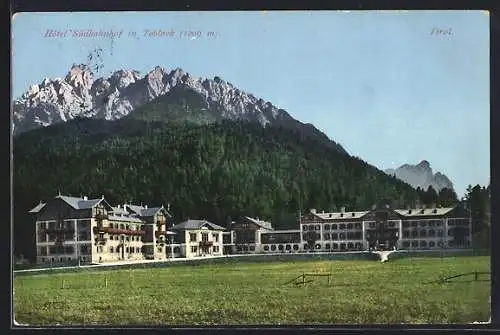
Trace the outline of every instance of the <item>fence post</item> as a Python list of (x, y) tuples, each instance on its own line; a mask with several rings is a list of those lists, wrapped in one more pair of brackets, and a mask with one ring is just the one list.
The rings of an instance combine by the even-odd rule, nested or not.
[(478, 279), (478, 273), (479, 272), (475, 271), (475, 281), (479, 280)]
[(62, 279), (61, 289), (64, 289), (65, 287), (65, 281), (66, 280)]
[(107, 276), (105, 276), (105, 288), (107, 288), (108, 287), (108, 283)]
[(303, 281), (303, 285), (305, 285), (305, 274), (304, 272), (302, 277)]
[(331, 274), (329, 274), (328, 277), (328, 286), (330, 286), (331, 280)]

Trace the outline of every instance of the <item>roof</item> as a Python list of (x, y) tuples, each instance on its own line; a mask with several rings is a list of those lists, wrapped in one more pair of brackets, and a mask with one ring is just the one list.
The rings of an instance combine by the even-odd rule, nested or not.
[(83, 198), (59, 195), (54, 198), (58, 199), (62, 200), (75, 209), (79, 210), (84, 209), (89, 209), (94, 207), (101, 203), (103, 201), (105, 201), (103, 197), (99, 199), (90, 199), (86, 200)]
[(130, 222), (139, 223), (143, 223), (143, 221), (138, 218), (127, 216), (120, 216), (110, 215), (109, 217), (108, 215), (108, 220), (113, 221), (119, 221)]
[(112, 207), (112, 210), (114, 214), (116, 214), (127, 215), (128, 213), (127, 211), (120, 207)]
[(273, 230), (272, 224), (271, 223), (266, 221), (260, 220), (246, 216), (245, 217), (246, 219), (257, 225), (261, 227), (269, 230)]
[(225, 228), (205, 220), (187, 220), (172, 227), (171, 230), (196, 230), (200, 229), (204, 226), (208, 226), (212, 228), (212, 230), (225, 230)]
[(124, 208), (125, 206), (138, 215), (142, 217), (150, 217), (155, 215), (158, 211), (163, 210), (168, 214), (166, 215), (170, 215), (163, 206), (157, 207), (150, 207), (134, 205), (128, 204), (124, 204)]
[(448, 213), (454, 209), (453, 207), (449, 208), (434, 208), (436, 209), (430, 208), (426, 209), (416, 208), (412, 208), (410, 214), (410, 209), (399, 209), (393, 210), (397, 213), (403, 216), (407, 217), (428, 216), (440, 216), (448, 214)]
[(274, 230), (270, 232), (265, 232), (261, 234), (279, 234), (284, 233), (282, 234), (289, 233), (299, 233), (301, 232), (300, 228), (299, 230), (295, 229), (291, 229), (287, 230)]
[(29, 211), (29, 213), (36, 213), (40, 212), (40, 210), (44, 207), (45, 207), (46, 204), (41, 202), (39, 204)]
[(314, 215), (324, 220), (336, 220), (353, 219), (357, 219), (361, 218), (366, 215), (370, 211), (356, 211), (352, 212), (347, 211), (343, 212), (336, 212), (326, 213), (310, 212)]

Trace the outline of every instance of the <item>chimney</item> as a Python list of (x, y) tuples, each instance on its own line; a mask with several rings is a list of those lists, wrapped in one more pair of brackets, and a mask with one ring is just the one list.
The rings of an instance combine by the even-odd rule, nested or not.
[(341, 213), (345, 213), (345, 208), (346, 210), (345, 206), (342, 206), (341, 209)]
[(145, 207), (143, 208), (147, 209), (148, 208), (147, 204), (143, 206)]
[(127, 205), (125, 203), (123, 206), (124, 211), (128, 210), (127, 209)]
[(316, 209), (310, 209), (310, 211), (313, 215), (314, 214), (316, 213)]
[(88, 199), (88, 197), (87, 196), (83, 196), (83, 200), (87, 201)]
[(119, 205), (118, 203), (117, 208), (120, 209), (121, 207), (120, 203)]
[(435, 203), (432, 204), (432, 209), (436, 209), (437, 208), (437, 204)]
[(375, 204), (373, 205), (372, 206), (372, 210), (376, 210), (376, 204)]

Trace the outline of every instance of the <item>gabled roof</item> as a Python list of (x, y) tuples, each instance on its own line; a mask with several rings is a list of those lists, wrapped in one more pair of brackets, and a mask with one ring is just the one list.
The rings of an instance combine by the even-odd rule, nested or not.
[(347, 211), (343, 212), (338, 212), (324, 213), (312, 212), (310, 213), (324, 220), (335, 220), (354, 219), (359, 219), (366, 215), (370, 211), (356, 211), (352, 212), (350, 211)]
[(399, 209), (393, 210), (397, 213), (402, 216), (407, 217), (428, 216), (440, 216), (448, 214), (450, 212), (456, 208), (453, 207), (451, 207), (446, 208), (434, 208), (436, 209), (431, 208), (423, 209), (419, 208), (405, 209)]
[(39, 204), (29, 211), (29, 213), (36, 213), (40, 212), (42, 208), (44, 208), (46, 204), (41, 202)]
[(269, 230), (273, 230), (272, 224), (271, 223), (266, 221), (260, 220), (246, 216), (244, 218), (261, 227)]
[(172, 227), (171, 230), (196, 230), (200, 229), (205, 226), (212, 228), (212, 230), (225, 230), (225, 228), (205, 220), (187, 220)]
[(128, 213), (127, 211), (120, 207), (112, 207), (113, 214), (127, 215)]
[(62, 200), (72, 207), (77, 210), (85, 209), (89, 209), (94, 207), (103, 202), (109, 207), (112, 208), (104, 199), (104, 197), (103, 197), (99, 199), (90, 199), (86, 200), (83, 198), (59, 195), (54, 198), (58, 199)]
[(125, 207), (131, 211), (139, 216), (144, 217), (150, 217), (155, 215), (158, 211), (163, 210), (168, 216), (172, 216), (168, 212), (163, 206), (159, 207), (150, 207), (127, 204), (123, 205)]

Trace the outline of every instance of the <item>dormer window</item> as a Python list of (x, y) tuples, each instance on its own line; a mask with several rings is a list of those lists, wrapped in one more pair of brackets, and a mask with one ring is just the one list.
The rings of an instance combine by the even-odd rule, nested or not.
[(353, 211), (352, 216), (353, 217), (355, 217), (355, 213)]
[(423, 209), (419, 212), (422, 214), (424, 214), (424, 209)]
[(436, 214), (437, 213), (437, 209), (433, 209), (433, 213)]
[(332, 214), (329, 214), (329, 218), (333, 217), (332, 216)]
[(412, 212), (412, 210), (410, 208), (408, 211), (408, 214), (411, 214)]
[(343, 213), (340, 213), (340, 217), (343, 217)]

